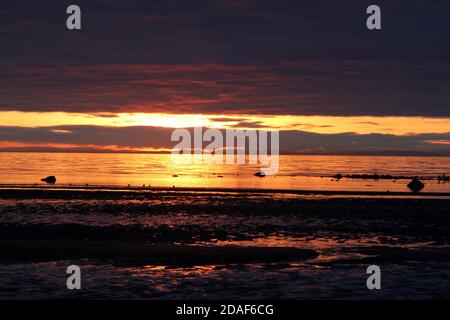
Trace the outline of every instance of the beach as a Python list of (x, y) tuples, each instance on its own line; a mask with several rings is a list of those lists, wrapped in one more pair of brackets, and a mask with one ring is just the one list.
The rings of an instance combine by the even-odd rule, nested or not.
[[(5, 299), (61, 298), (174, 299), (212, 299), (217, 298), (244, 299), (387, 299), (448, 298), (450, 290), (450, 223), (448, 217), (450, 198), (444, 194), (423, 193), (419, 196), (409, 193), (392, 194), (381, 192), (335, 192), (234, 189), (182, 188), (151, 188), (59, 186), (4, 186), (0, 187), (0, 296)], [(72, 263), (83, 269), (83, 289), (78, 294), (65, 289), (66, 269)], [(375, 292), (366, 289), (366, 268), (374, 263), (383, 269), (383, 290)]]

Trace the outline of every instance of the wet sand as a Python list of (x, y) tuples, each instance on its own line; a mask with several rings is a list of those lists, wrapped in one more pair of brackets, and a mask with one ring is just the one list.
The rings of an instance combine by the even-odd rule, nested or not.
[(364, 196), (397, 197), (413, 198), (416, 197), (435, 197), (450, 198), (450, 192), (418, 192), (382, 191), (333, 190), (329, 191), (325, 190), (311, 190), (303, 189), (299, 190), (279, 189), (271, 189), (225, 188), (180, 187), (139, 187), (133, 186), (127, 187), (105, 186), (67, 186), (45, 185), (0, 185), (0, 198), (55, 198), (64, 199), (76, 197), (91, 198), (114, 198), (119, 194), (133, 196), (138, 192), (142, 195), (153, 195), (156, 193), (178, 193), (181, 197), (185, 193), (199, 192), (220, 193), (261, 194), (311, 195), (338, 196)]
[(312, 250), (284, 247), (250, 247), (228, 246), (199, 246), (177, 245), (154, 245), (131, 242), (127, 243), (80, 241), (51, 242), (47, 241), (1, 241), (0, 246), (0, 262), (15, 262), (46, 261), (89, 258), (100, 259), (129, 259), (144, 264), (207, 265), (221, 263), (266, 263), (283, 261), (312, 259), (317, 257), (317, 253)]
[[(65, 281), (65, 268), (71, 264), (81, 265), (88, 273), (86, 298), (132, 298), (141, 297), (158, 298), (227, 297), (235, 299), (262, 298), (369, 298), (365, 284), (367, 265), (376, 264), (389, 271), (383, 274), (383, 290), (376, 298), (419, 297), (448, 297), (450, 286), (450, 223), (449, 215), (450, 198), (446, 195), (366, 193), (234, 189), (180, 188), (163, 188), (153, 189), (46, 186), (4, 186), (0, 191), (0, 297), (65, 297), (69, 295), (61, 286)], [(30, 283), (30, 276), (40, 280)], [(113, 279), (105, 279), (106, 275), (113, 275)]]

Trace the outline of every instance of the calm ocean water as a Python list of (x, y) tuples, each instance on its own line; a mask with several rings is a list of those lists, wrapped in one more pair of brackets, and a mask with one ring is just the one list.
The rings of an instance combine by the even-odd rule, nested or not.
[[(90, 185), (137, 186), (148, 185), (162, 187), (207, 187), (252, 188), (300, 189), (315, 190), (342, 190), (409, 191), (406, 187), (407, 181), (389, 181), (359, 180), (343, 179), (338, 182), (321, 176), (330, 176), (338, 173), (347, 174), (384, 174), (414, 176), (435, 176), (445, 173), (450, 174), (450, 157), (419, 157), (351, 156), (311, 156), (288, 155), (280, 156), (280, 167), (278, 176), (261, 178), (253, 177), (254, 173), (260, 170), (260, 165), (192, 164), (177, 164), (172, 162), (171, 155), (133, 154), (44, 153), (0, 153), (0, 184), (40, 184), (40, 178), (54, 174), (58, 180), (57, 185)], [(450, 192), (450, 184), (439, 183), (430, 180), (426, 185), (425, 191)]]

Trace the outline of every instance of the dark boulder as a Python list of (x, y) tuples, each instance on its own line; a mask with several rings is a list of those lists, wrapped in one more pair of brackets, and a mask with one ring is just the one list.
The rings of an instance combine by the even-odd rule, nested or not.
[(56, 177), (54, 176), (49, 176), (40, 180), (49, 184), (55, 184), (56, 182)]
[(259, 177), (264, 177), (267, 175), (262, 171), (258, 171), (258, 172), (254, 174), (254, 176)]
[(333, 176), (332, 177), (338, 180), (342, 179), (343, 177), (344, 176), (340, 173), (337, 174)]
[(414, 192), (418, 192), (422, 190), (425, 186), (418, 178), (414, 178), (411, 182), (408, 183), (407, 187)]

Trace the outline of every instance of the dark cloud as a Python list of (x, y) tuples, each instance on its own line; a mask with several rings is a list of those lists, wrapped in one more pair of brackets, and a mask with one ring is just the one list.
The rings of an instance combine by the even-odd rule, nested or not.
[[(450, 62), (432, 62), (418, 61), (414, 63), (394, 61), (314, 61), (301, 62), (283, 62), (266, 65), (259, 64), (235, 66), (211, 64), (183, 65), (112, 65), (77, 67), (17, 68), (5, 70), (0, 81), (0, 110), (42, 111), (93, 112), (105, 113), (118, 112), (165, 112), (170, 113), (259, 114), (332, 115), (341, 116), (364, 115), (407, 115), (445, 117), (450, 116), (450, 76)], [(441, 94), (428, 91), (429, 87), (441, 88)]]
[[(30, 144), (22, 150), (33, 150), (41, 144), (69, 145), (74, 150), (85, 150), (111, 146), (116, 146), (115, 150), (130, 150), (144, 148), (170, 149), (177, 143), (170, 140), (173, 129), (153, 127), (123, 127), (119, 128), (92, 126), (59, 126), (57, 127), (25, 128), (21, 127), (0, 127), (0, 142), (17, 143)], [(309, 153), (328, 153), (332, 154), (349, 153), (355, 153), (382, 152), (394, 154), (399, 152), (418, 153), (424, 152), (450, 155), (450, 133), (444, 134), (425, 134), (401, 136), (377, 134), (369, 134), (359, 135), (354, 133), (332, 134), (322, 134), (299, 131), (280, 131), (280, 152), (286, 154)], [(41, 146), (39, 150), (43, 150)]]
[[(145, 127), (110, 127), (88, 126), (57, 126), (53, 127), (24, 128), (22, 127), (0, 127), (0, 141), (18, 142), (36, 144), (42, 144), (46, 143), (57, 144), (63, 144), (107, 146), (114, 145), (133, 148), (140, 148), (149, 147), (162, 148), (170, 146), (170, 137), (173, 130), (165, 128)], [(70, 133), (61, 134), (61, 131), (67, 131)]]
[(410, 115), (448, 117), (450, 113), (450, 25), (447, 17), (450, 7), (449, 1), (376, 1), (383, 9), (383, 31), (369, 32), (365, 27), (365, 9), (372, 1), (278, 0), (151, 0), (79, 0), (83, 19), (82, 32), (69, 32), (65, 26), (65, 8), (73, 2), (66, 0), (5, 0), (0, 11), (0, 110), (99, 112), (138, 111), (143, 112), (238, 113), (325, 115)]
[(325, 152), (334, 153), (360, 153), (381, 151), (394, 153), (400, 151), (435, 152), (446, 154), (450, 154), (450, 145), (433, 145), (432, 141), (442, 140), (450, 137), (450, 133), (444, 134), (424, 134), (400, 136), (389, 134), (363, 134), (361, 135), (353, 133), (331, 134), (320, 134), (297, 131), (285, 131), (280, 134), (280, 147), (284, 150), (291, 150), (291, 152), (300, 151), (304, 149), (320, 149)]

